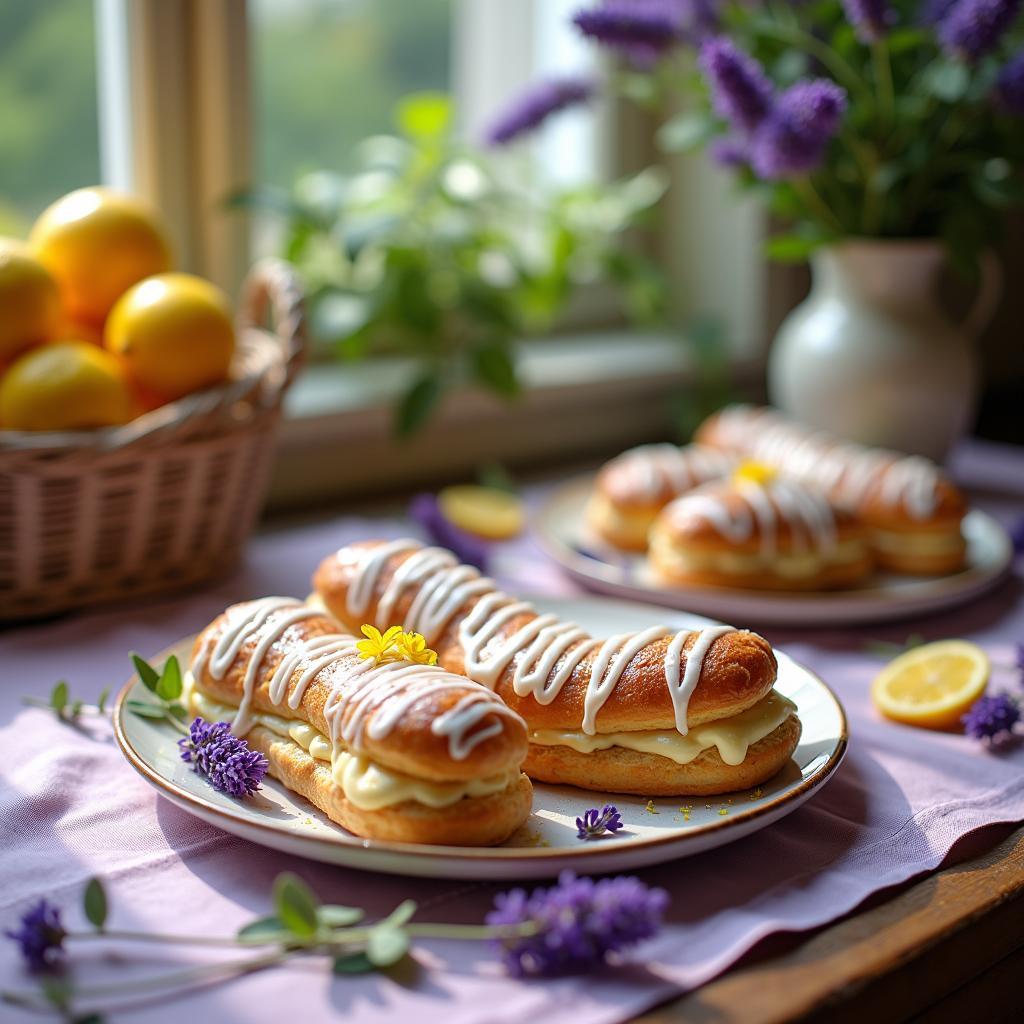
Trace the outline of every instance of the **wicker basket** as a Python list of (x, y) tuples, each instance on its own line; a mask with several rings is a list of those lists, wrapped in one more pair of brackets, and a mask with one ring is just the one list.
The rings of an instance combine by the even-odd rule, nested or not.
[[(0, 620), (30, 618), (102, 602), (122, 600), (196, 584), (225, 572), (237, 562), (261, 511), (274, 449), (274, 434), (284, 394), (302, 361), (305, 347), (301, 291), (288, 264), (269, 260), (254, 267), (247, 280), (242, 301), (238, 342), (230, 383), (154, 410), (123, 427), (86, 432), (35, 434), (0, 430)], [(269, 312), (271, 331), (260, 328)]]

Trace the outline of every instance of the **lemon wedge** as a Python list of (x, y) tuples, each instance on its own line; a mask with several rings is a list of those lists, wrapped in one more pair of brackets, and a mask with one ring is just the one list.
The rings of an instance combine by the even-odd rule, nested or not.
[(916, 647), (898, 656), (881, 671), (872, 684), (871, 694), (874, 705), (883, 715), (891, 719), (924, 728), (943, 729), (957, 725), (961, 717), (984, 692), (990, 675), (990, 665), (986, 653), (975, 644), (961, 640), (944, 640)]
[(443, 516), (459, 528), (489, 540), (503, 540), (516, 536), (524, 529), (525, 511), (521, 499), (512, 493), (494, 488), (475, 485), (460, 485), (442, 489), (438, 495), (438, 503)]

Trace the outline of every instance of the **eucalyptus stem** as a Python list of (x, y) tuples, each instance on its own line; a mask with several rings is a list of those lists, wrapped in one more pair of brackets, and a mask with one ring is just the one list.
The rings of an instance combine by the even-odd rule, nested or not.
[(804, 29), (794, 26), (764, 23), (758, 25), (756, 31), (765, 37), (796, 46), (813, 56), (832, 73), (835, 78), (843, 84), (852, 92), (858, 93), (862, 98), (870, 100), (870, 91), (865, 81), (848, 62), (829, 46)]
[(236, 937), (203, 936), (110, 929), (105, 929), (87, 932), (68, 932), (64, 938), (71, 940), (112, 940), (133, 941), (187, 945), (198, 945), (222, 947), (230, 947), (264, 945), (275, 945), (274, 941), (256, 943), (239, 941)]
[(872, 44), (872, 57), (878, 94), (878, 104), (883, 124), (886, 128), (891, 124), (894, 112), (895, 96), (891, 64), (888, 47), (884, 39), (880, 39)]
[(793, 180), (793, 186), (804, 201), (822, 222), (832, 230), (840, 234), (844, 233), (843, 226), (830, 208), (821, 197), (808, 176)]

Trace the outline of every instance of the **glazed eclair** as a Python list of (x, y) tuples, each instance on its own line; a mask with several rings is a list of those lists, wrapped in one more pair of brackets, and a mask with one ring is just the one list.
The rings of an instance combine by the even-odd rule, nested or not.
[(487, 845), (502, 842), (528, 817), (533, 789), (520, 767), (528, 748), (524, 721), (492, 693), (438, 667), (402, 660), (382, 661), (362, 657), (354, 637), (338, 633), (336, 624), (321, 611), (290, 598), (272, 597), (231, 606), (198, 636), (191, 656), (190, 710), (209, 721), (230, 720), (232, 729), (269, 760), (269, 773), (315, 805), (335, 822), (360, 836), (406, 842), (452, 845)]
[(597, 641), (579, 627), (499, 592), (494, 583), (444, 549), (407, 539), (349, 545), (323, 561), (314, 576), (314, 587), (325, 608), (347, 628), (365, 620), (382, 628), (400, 623), (423, 634), (444, 667), (491, 689), (528, 723), (530, 745), (523, 769), (534, 779), (598, 790), (651, 796), (722, 793), (757, 785), (777, 773), (794, 751), (801, 731), (794, 705), (773, 689), (778, 667), (770, 645), (757, 634), (724, 626), (678, 631), (661, 626)]

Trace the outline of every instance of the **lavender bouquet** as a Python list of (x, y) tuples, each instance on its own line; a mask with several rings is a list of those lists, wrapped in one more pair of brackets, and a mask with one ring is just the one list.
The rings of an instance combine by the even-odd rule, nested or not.
[(979, 252), (998, 235), (1001, 210), (1024, 200), (1024, 34), (1020, 0), (656, 0), (605, 0), (580, 9), (572, 19), (579, 32), (616, 56), (616, 68), (606, 82), (544, 83), (500, 114), (490, 140), (504, 144), (565, 107), (602, 89), (622, 93), (663, 116), (658, 143), (670, 153), (706, 146), (714, 160), (733, 171), (741, 185), (757, 192), (789, 229), (768, 242), (770, 256), (801, 261), (817, 246), (846, 237), (943, 238), (956, 265), (971, 270)]

